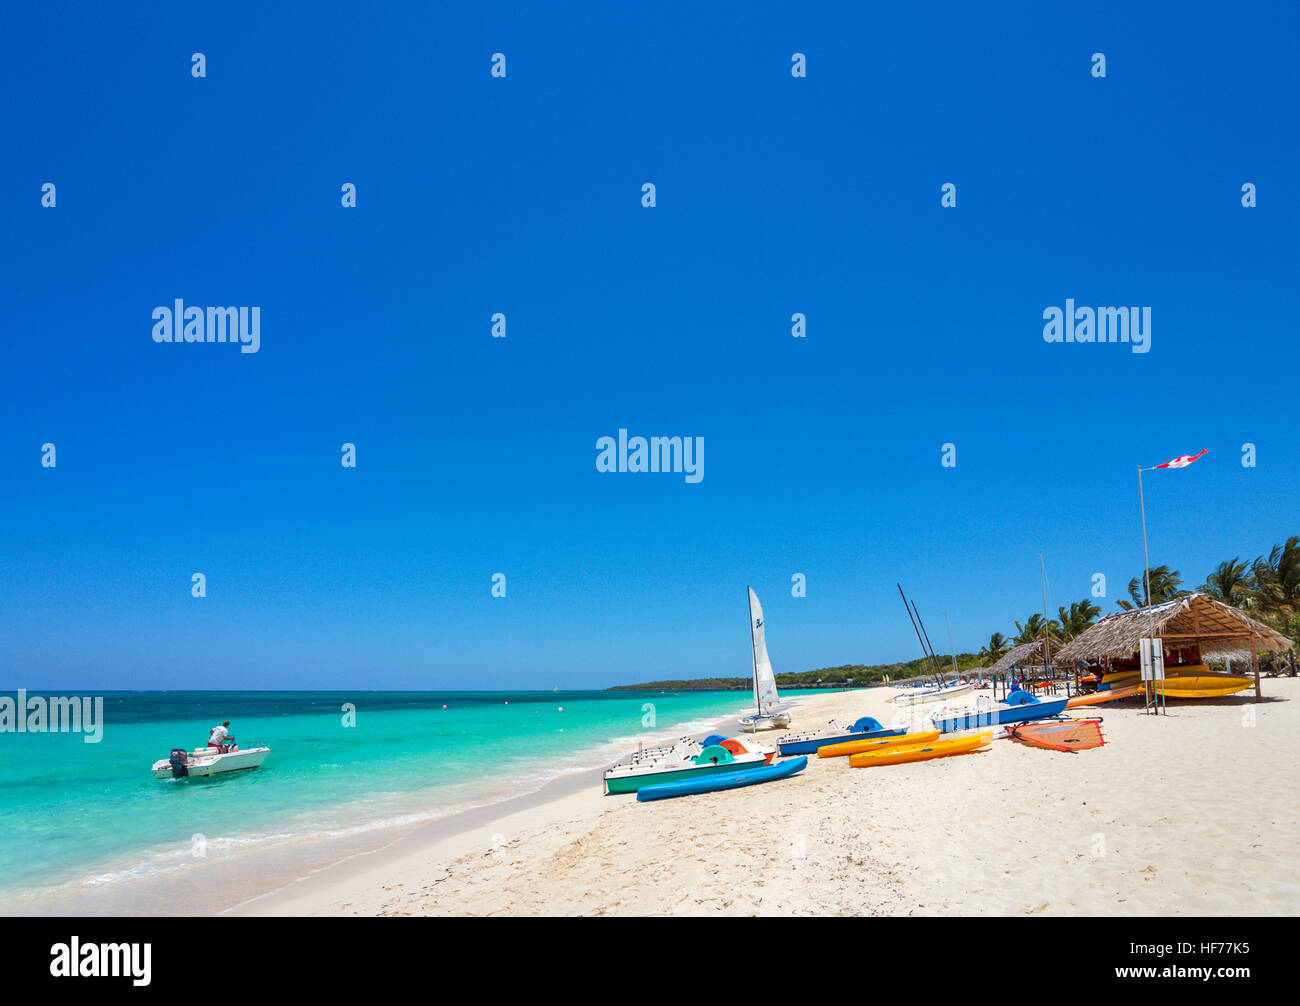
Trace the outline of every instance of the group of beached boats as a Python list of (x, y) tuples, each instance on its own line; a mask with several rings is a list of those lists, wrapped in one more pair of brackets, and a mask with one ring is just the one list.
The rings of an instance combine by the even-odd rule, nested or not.
[[(875, 767), (923, 761), (985, 750), (995, 739), (1005, 738), (1048, 750), (1074, 752), (1104, 746), (1100, 717), (1068, 715), (1067, 710), (1121, 700), (1141, 694), (1146, 684), (1137, 679), (1137, 671), (1105, 674), (1096, 693), (1072, 697), (1039, 697), (1024, 689), (1014, 689), (999, 703), (982, 694), (960, 707), (942, 700), (955, 693), (944, 688), (908, 689), (893, 699), (900, 706), (932, 705), (913, 728), (906, 725), (887, 726), (867, 715), (849, 724), (832, 720), (819, 729), (785, 734), (771, 748), (754, 739), (739, 740), (715, 735), (696, 742), (685, 737), (669, 747), (640, 750), (631, 760), (606, 772), (606, 789), (611, 793), (636, 791), (640, 801), (734, 788), (795, 775), (806, 767), (809, 755), (821, 758), (847, 757), (850, 767)], [(1210, 673), (1207, 668), (1188, 665), (1181, 674), (1167, 676), (1162, 682), (1167, 697), (1210, 698), (1233, 694), (1254, 684), (1249, 677)]]
[(1000, 736), (1055, 750), (1075, 751), (1101, 745), (1100, 720), (1064, 717), (1066, 698), (1041, 699), (1025, 691), (1014, 690), (999, 704), (979, 695), (973, 705), (958, 709), (944, 703), (927, 712), (915, 730), (903, 725), (886, 726), (868, 715), (846, 725), (833, 720), (818, 730), (783, 734), (772, 748), (753, 738), (738, 739), (715, 735), (699, 740), (683, 737), (670, 745), (640, 749), (626, 761), (607, 769), (604, 778), (607, 794), (636, 792), (638, 800), (645, 801), (742, 787), (788, 777), (805, 769), (810, 754), (820, 758), (847, 757), (851, 768), (876, 767), (922, 761), (982, 751)]
[[(1059, 717), (1066, 706), (1066, 698), (1043, 700), (1026, 691), (1012, 691), (1001, 704), (979, 695), (971, 706), (956, 709), (946, 700), (973, 691), (971, 682), (939, 680), (932, 686), (905, 689), (894, 701), (901, 706), (935, 705), (923, 722), (926, 728), (912, 733), (905, 725), (887, 726), (867, 715), (847, 725), (833, 720), (819, 729), (780, 736), (774, 749), (755, 738), (736, 738), (714, 735), (697, 740), (685, 736), (667, 745), (641, 749), (603, 773), (607, 794), (635, 793), (639, 801), (646, 801), (737, 788), (786, 778), (805, 769), (810, 754), (823, 758), (847, 755), (851, 767), (872, 767), (926, 760), (983, 750), (994, 738), (994, 728)], [(778, 707), (780, 700), (767, 650), (762, 609), (754, 590), (747, 588), (750, 622), (754, 710), (738, 721), (742, 731), (751, 733), (790, 726), (790, 713)], [(969, 730), (976, 732), (958, 736), (943, 736)]]
[[(998, 737), (1050, 750), (1074, 752), (1104, 745), (1100, 718), (1067, 716), (1066, 709), (1089, 707), (1138, 695), (1149, 685), (1168, 698), (1210, 698), (1233, 694), (1254, 684), (1250, 677), (1213, 673), (1204, 665), (1180, 667), (1158, 682), (1141, 682), (1138, 670), (1107, 673), (1098, 680), (1098, 691), (1088, 695), (1040, 698), (1027, 688), (1014, 688), (999, 702), (982, 693), (956, 706), (950, 700), (988, 687), (956, 676), (949, 680), (940, 670), (918, 610), (902, 596), (934, 672), (929, 683), (906, 686), (892, 699), (896, 706), (913, 709), (929, 706), (914, 730), (905, 725), (887, 726), (867, 715), (847, 725), (833, 720), (821, 728), (779, 736), (775, 749), (754, 738), (740, 739), (714, 735), (699, 741), (684, 737), (669, 745), (638, 750), (630, 759), (607, 770), (604, 777), (607, 793), (634, 793), (642, 801), (736, 788), (786, 778), (805, 769), (809, 756), (828, 758), (847, 756), (850, 767), (874, 767), (923, 761), (985, 750)], [(764, 617), (756, 593), (747, 587), (750, 618), (754, 711), (739, 719), (740, 729), (752, 733), (790, 726), (790, 713), (782, 708), (766, 646)]]

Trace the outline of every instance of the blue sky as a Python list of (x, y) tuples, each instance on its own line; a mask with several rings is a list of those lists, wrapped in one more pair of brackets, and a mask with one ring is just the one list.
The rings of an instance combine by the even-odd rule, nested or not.
[[(1229, 16), (1185, 5), (1090, 4), (1070, 14), (1029, 5), (722, 5), (476, 5), (472, 14), (320, 3), (307, 8), (55, 5), (7, 12), (0, 296), (7, 340), (0, 390), (0, 682), (8, 687), (571, 687), (749, 672), (744, 586), (763, 598), (777, 671), (918, 655), (894, 582), (913, 594), (941, 651), (945, 609), (962, 650), (1040, 607), (1038, 550), (1046, 554), (1051, 609), (1087, 595), (1094, 571), (1108, 576), (1107, 611), (1143, 562), (1134, 469), (1210, 448), (1193, 467), (1146, 477), (1151, 556), (1198, 584), (1219, 559), (1260, 554), (1300, 528), (1300, 462), (1295, 444), (1297, 163), (1294, 9), (1238, 3)], [(178, 298), (190, 305), (260, 305), (261, 349), (153, 343), (151, 311)], [(1042, 311), (1065, 302), (1151, 306), (1152, 348), (1044, 343)], [(705, 476), (597, 473), (595, 441), (618, 432), (705, 438)], [(790, 77), (791, 53), (807, 53), (807, 79)], [(790, 337), (792, 313), (808, 315), (808, 338)], [(507, 339), (490, 338), (492, 313), (508, 316)], [(342, 443), (358, 445), (358, 467), (339, 465)], [(489, 75), (491, 53), (506, 53), (506, 79)], [(1242, 183), (1258, 186), (1258, 208), (1240, 206)], [(343, 182), (357, 184), (357, 208), (339, 205)], [(40, 467), (42, 443), (56, 444), (57, 469)], [(206, 54), (207, 78), (192, 78), (190, 53)], [(189, 596), (193, 572), (207, 576), (207, 598)], [(943, 183), (957, 185), (957, 208), (940, 208)], [(507, 574), (507, 597), (489, 596), (494, 572)], [(44, 182), (57, 184), (57, 207), (39, 205)], [(641, 207), (642, 183), (657, 185), (657, 207)], [(956, 468), (939, 465), (944, 442), (957, 445)], [(807, 576), (807, 597), (791, 597), (791, 574)], [(1106, 79), (1089, 74), (1096, 51), (1107, 57)], [(1244, 442), (1258, 447), (1257, 467), (1241, 466)]]

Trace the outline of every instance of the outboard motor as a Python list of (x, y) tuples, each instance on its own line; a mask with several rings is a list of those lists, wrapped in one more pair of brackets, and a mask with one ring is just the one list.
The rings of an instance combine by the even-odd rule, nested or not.
[(187, 766), (188, 754), (185, 749), (173, 749), (170, 756), (170, 762), (172, 770), (173, 778), (181, 778), (189, 775)]

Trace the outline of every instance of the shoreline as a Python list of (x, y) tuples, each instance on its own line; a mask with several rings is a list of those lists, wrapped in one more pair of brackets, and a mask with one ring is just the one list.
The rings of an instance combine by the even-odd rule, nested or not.
[[(632, 750), (613, 737), (576, 748), (568, 759), (528, 782), (522, 792), (507, 786), (440, 806), (413, 793), (415, 801), (393, 821), (363, 821), (313, 832), (270, 827), (271, 844), (261, 847), (246, 835), (237, 839), (248, 844), (238, 853), (219, 851), (198, 865), (175, 853), (176, 866), (167, 866), (168, 850), (144, 848), (115, 862), (92, 864), (79, 872), (80, 879), (7, 892), (0, 902), (0, 911), (7, 915), (206, 915), (247, 913), (266, 900), (319, 883), (319, 877), (348, 876), (374, 863), (385, 863), (407, 850), (446, 843), (459, 850), (470, 835), (491, 842), (494, 828), (481, 837), (485, 826), (506, 818), (543, 813), (542, 808), (584, 793), (600, 794), (603, 769)], [(675, 726), (650, 731), (648, 743), (688, 734), (700, 737), (712, 732), (735, 732), (745, 707), (741, 694), (735, 706), (713, 716), (695, 716)], [(801, 697), (793, 695), (784, 705), (795, 707)], [(105, 875), (116, 879), (100, 882)]]
[(432, 854), (455, 858), (478, 851), (486, 855), (509, 842), (519, 826), (535, 827), (557, 822), (570, 816), (600, 813), (600, 802), (606, 799), (602, 791), (603, 768), (551, 781), (537, 791), (457, 813), (425, 823), (378, 848), (350, 855), (267, 891), (217, 911), (216, 915), (248, 916), (316, 914), (310, 910), (323, 898), (333, 898), (338, 892), (373, 883), (386, 890), (385, 878), (412, 857), (422, 863)]
[[(215, 913), (236, 916), (290, 916), (316, 914), (320, 903), (332, 901), (345, 891), (366, 889), (375, 884), (382, 891), (401, 885), (384, 882), (392, 874), (406, 875), (432, 858), (452, 859), (470, 855), (498, 856), (528, 831), (593, 817), (626, 802), (626, 795), (607, 795), (603, 790), (603, 767), (550, 779), (535, 791), (434, 819), (374, 850), (350, 856)], [(718, 719), (711, 730), (690, 734), (698, 739), (726, 726), (728, 735), (740, 736), (738, 720), (748, 707)], [(781, 708), (796, 710), (803, 695), (781, 702)], [(344, 913), (350, 905), (345, 902), (339, 908)], [(767, 743), (774, 745), (775, 731)]]
[[(999, 739), (983, 753), (878, 769), (851, 769), (844, 759), (813, 759), (805, 771), (778, 783), (646, 804), (625, 796), (603, 797), (597, 776), (588, 790), (553, 791), (470, 820), (452, 834), (415, 836), (372, 857), (325, 870), (236, 906), (229, 914), (274, 916), (733, 915), (1288, 915), (1300, 907), (1300, 855), (1291, 835), (1300, 807), (1300, 770), (1292, 756), (1300, 720), (1300, 679), (1267, 678), (1264, 704), (1238, 698), (1175, 704), (1167, 716), (1149, 717), (1129, 702), (1086, 710), (1102, 716), (1106, 747), (1062, 754)], [(887, 702), (893, 688), (801, 697), (795, 731), (867, 713), (889, 723), (899, 715)]]

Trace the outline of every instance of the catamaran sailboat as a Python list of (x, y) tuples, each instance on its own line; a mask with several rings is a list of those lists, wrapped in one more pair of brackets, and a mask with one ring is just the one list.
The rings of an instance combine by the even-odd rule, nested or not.
[(760, 603), (752, 588), (747, 588), (750, 613), (754, 693), (756, 710), (754, 715), (743, 717), (739, 722), (742, 729), (749, 732), (788, 727), (791, 721), (788, 712), (775, 710), (779, 700), (774, 673), (766, 650), (764, 621)]

